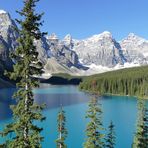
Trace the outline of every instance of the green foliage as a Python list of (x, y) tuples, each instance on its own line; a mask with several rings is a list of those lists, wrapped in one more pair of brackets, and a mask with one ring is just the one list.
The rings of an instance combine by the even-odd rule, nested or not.
[(114, 148), (115, 146), (116, 137), (115, 136), (115, 128), (114, 130), (115, 127), (112, 121), (111, 122), (108, 128), (109, 131), (106, 138), (106, 148)]
[(56, 140), (57, 148), (67, 148), (67, 144), (66, 146), (65, 141), (67, 137), (68, 131), (67, 133), (66, 124), (66, 119), (65, 112), (61, 106), (59, 113), (58, 114), (57, 123), (58, 121), (58, 130), (59, 136), (58, 134), (58, 139)]
[(104, 134), (102, 134), (103, 130), (104, 130), (102, 122), (102, 111), (100, 107), (100, 103), (99, 105), (97, 98), (92, 98), (90, 101), (88, 106), (89, 108), (87, 112), (86, 117), (87, 118), (90, 120), (88, 124), (87, 125), (86, 132), (86, 136), (87, 136), (86, 140), (84, 144), (84, 148), (103, 148), (104, 146)]
[(147, 148), (148, 144), (148, 109), (147, 109), (144, 101), (143, 100), (139, 100), (138, 103), (138, 115), (137, 126), (137, 130), (135, 134), (134, 139), (132, 146), (134, 148)]
[(7, 72), (7, 74), (11, 79), (16, 80), (17, 80), (17, 85), (18, 91), (12, 96), (16, 99), (17, 105), (12, 105), (11, 108), (13, 112), (13, 121), (11, 124), (7, 125), (2, 134), (2, 136), (5, 136), (12, 133), (13, 135), (12, 139), (9, 139), (9, 143), (7, 147), (10, 148), (37, 148), (41, 147), (41, 146), (40, 142), (44, 139), (40, 135), (42, 128), (38, 127), (34, 122), (35, 121), (42, 121), (45, 119), (42, 115), (41, 111), (44, 107), (38, 105), (34, 102), (33, 91), (32, 91), (34, 87), (38, 87), (39, 85), (38, 80), (33, 77), (39, 75), (42, 73), (42, 68), (43, 68), (41, 63), (38, 59), (38, 53), (34, 44), (34, 39), (39, 40), (45, 34), (40, 32), (39, 26), (43, 24), (40, 21), (42, 14), (37, 14), (35, 11), (36, 3), (40, 0), (24, 0), (24, 8), (19, 12), (18, 13), (22, 16), (22, 20), (17, 20), (18, 24), (20, 25), (18, 30), (20, 35), (18, 39), (18, 46), (12, 55), (11, 55), (14, 61), (15, 59), (15, 63), (13, 67), (13, 71), (11, 72)]
[[(148, 96), (148, 66), (144, 66), (142, 67), (138, 67), (125, 69), (109, 72), (104, 73), (88, 77), (84, 79), (80, 86), (79, 86), (81, 90), (89, 91), (93, 92), (99, 92), (100, 95), (105, 94), (125, 95), (137, 96), (140, 98), (147, 98)], [(94, 86), (95, 83), (95, 88)]]

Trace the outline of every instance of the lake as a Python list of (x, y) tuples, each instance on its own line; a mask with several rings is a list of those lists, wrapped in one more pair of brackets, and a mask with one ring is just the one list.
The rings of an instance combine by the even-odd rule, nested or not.
[[(57, 137), (57, 114), (59, 110), (60, 105), (62, 104), (66, 113), (67, 120), (68, 136), (66, 142), (69, 148), (83, 148), (83, 143), (85, 139), (85, 133), (84, 133), (87, 122), (85, 118), (85, 114), (90, 96), (83, 92), (79, 91), (78, 86), (66, 85), (54, 86), (47, 84), (42, 84), (40, 88), (34, 90), (36, 102), (41, 103), (46, 103), (46, 109), (42, 112), (47, 119), (42, 123), (38, 124), (44, 128), (42, 134), (45, 138), (42, 144), (43, 148), (49, 147), (54, 148), (56, 147), (55, 140)], [(133, 134), (135, 130), (136, 119), (137, 111), (137, 99), (133, 97), (109, 96), (104, 96), (99, 98), (102, 105), (103, 117), (103, 124), (106, 129), (111, 121), (112, 120), (115, 125), (116, 135), (117, 136), (116, 143), (116, 148), (130, 148), (133, 138)], [(15, 89), (8, 89), (0, 89), (0, 131), (4, 126), (6, 124), (11, 122), (12, 113), (8, 106), (14, 101), (10, 99)], [(0, 138), (0, 143), (4, 141), (5, 139)]]

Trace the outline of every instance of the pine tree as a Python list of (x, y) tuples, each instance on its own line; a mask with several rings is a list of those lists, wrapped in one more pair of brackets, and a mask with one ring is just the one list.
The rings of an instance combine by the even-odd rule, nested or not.
[(88, 106), (89, 108), (87, 112), (86, 117), (87, 118), (90, 120), (88, 124), (87, 125), (86, 132), (86, 136), (87, 136), (86, 140), (84, 144), (84, 148), (103, 148), (104, 146), (104, 134), (102, 134), (103, 129), (104, 130), (102, 122), (102, 111), (100, 107), (100, 103), (99, 105), (97, 98), (95, 97), (91, 99)]
[(115, 132), (115, 128), (114, 130), (115, 127), (112, 121), (111, 122), (108, 128), (109, 129), (109, 133), (107, 134), (106, 143), (106, 147), (109, 148), (114, 148), (115, 146), (115, 139), (116, 141)]
[(66, 119), (65, 112), (62, 107), (61, 105), (60, 111), (59, 111), (57, 120), (58, 124), (58, 129), (59, 135), (57, 141), (56, 139), (57, 148), (66, 148), (67, 146), (65, 143), (66, 138), (68, 133), (66, 127)]
[(145, 104), (143, 100), (139, 100), (138, 103), (138, 111), (139, 109), (137, 124), (137, 130), (135, 134), (134, 139), (132, 146), (134, 148), (147, 148), (148, 146), (148, 109), (147, 109)]
[(144, 131), (144, 142), (147, 147), (148, 147), (148, 108), (145, 107), (144, 116), (144, 129), (143, 127)]
[(41, 121), (45, 119), (42, 115), (41, 111), (43, 108), (43, 106), (36, 105), (34, 101), (33, 88), (39, 86), (39, 82), (38, 81), (35, 77), (41, 74), (43, 68), (41, 63), (38, 59), (38, 53), (36, 47), (34, 43), (35, 40), (39, 40), (44, 34), (45, 33), (41, 33), (39, 28), (42, 23), (40, 21), (43, 14), (37, 14), (35, 11), (36, 3), (40, 0), (24, 0), (24, 6), (22, 10), (17, 12), (21, 15), (22, 19), (20, 20), (16, 20), (19, 25), (19, 29), (17, 29), (20, 35), (18, 39), (18, 46), (15, 51), (11, 54), (11, 56), (15, 62), (12, 72), (7, 72), (7, 75), (12, 79), (17, 81), (17, 91), (13, 96), (16, 100), (17, 104), (12, 106), (11, 107), (11, 108), (13, 112), (13, 122), (6, 126), (2, 135), (5, 136), (11, 133), (12, 133), (13, 137), (13, 138), (9, 140), (9, 145), (6, 147), (15, 148), (37, 148), (41, 147), (41, 143), (40, 143), (43, 139), (44, 138), (39, 135), (43, 128), (38, 127), (34, 122), (37, 121)]

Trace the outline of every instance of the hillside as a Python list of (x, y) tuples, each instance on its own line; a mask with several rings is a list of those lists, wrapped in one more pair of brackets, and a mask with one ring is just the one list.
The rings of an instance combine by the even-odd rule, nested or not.
[(101, 95), (106, 94), (123, 95), (127, 95), (136, 96), (144, 98), (148, 98), (148, 66), (141, 66), (143, 67), (138, 67), (125, 69), (109, 72), (104, 73), (91, 76), (84, 78), (83, 81), (79, 86), (81, 90), (92, 92), (97, 92)]

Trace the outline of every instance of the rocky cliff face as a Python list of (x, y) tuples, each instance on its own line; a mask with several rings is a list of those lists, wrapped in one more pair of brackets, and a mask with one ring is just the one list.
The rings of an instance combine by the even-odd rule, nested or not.
[[(38, 52), (39, 52), (39, 58), (43, 63), (44, 65), (48, 64), (49, 59), (52, 57), (60, 64), (62, 64), (68, 67), (74, 66), (78, 66), (78, 62), (79, 63), (77, 54), (72, 50), (71, 50), (69, 46), (65, 44), (57, 38), (55, 34), (52, 34), (46, 38), (44, 37), (40, 40), (35, 40), (34, 43), (36, 44)], [(2, 10), (0, 10), (0, 63), (0, 69), (5, 69), (6, 67), (4, 66), (11, 66), (12, 64), (12, 62), (9, 56), (10, 51), (15, 50), (17, 43), (16, 41), (19, 35), (15, 30), (17, 27), (14, 21), (13, 21), (8, 13)]]
[(17, 45), (16, 40), (18, 37), (18, 33), (14, 30), (16, 29), (13, 29), (17, 27), (14, 21), (13, 21), (8, 13), (2, 10), (0, 10), (0, 71), (3, 71), (5, 69), (9, 69), (12, 65), (12, 61), (9, 56), (10, 51), (15, 49), (16, 45)]
[(132, 33), (130, 33), (127, 38), (123, 39), (120, 43), (124, 56), (125, 58), (126, 56), (127, 62), (130, 62), (142, 64), (147, 64), (148, 60), (148, 41)]
[(110, 67), (112, 67), (119, 63), (122, 64), (125, 62), (126, 62), (126, 58), (124, 58), (120, 44), (113, 38), (110, 32), (103, 32), (102, 34), (96, 35), (93, 36), (89, 38), (78, 42), (74, 45), (73, 50), (77, 53), (82, 64), (89, 65), (93, 64), (105, 66)]
[(15, 23), (11, 18), (9, 14), (9, 13), (6, 12), (2, 10), (0, 12), (0, 34), (5, 42), (7, 43), (8, 47), (14, 49), (16, 45), (16, 39), (18, 38), (18, 34), (15, 30), (16, 26), (17, 27)]
[[(99, 72), (102, 67), (107, 67), (103, 71), (107, 68), (112, 69), (118, 65), (125, 66), (126, 63), (131, 64), (137, 64), (142, 65), (148, 63), (148, 41), (131, 33), (126, 38), (119, 42), (115, 40), (110, 32), (106, 31), (102, 33), (83, 40), (79, 40), (73, 39), (71, 35), (66, 35), (64, 39), (60, 40), (54, 33), (49, 36), (44, 37), (38, 41), (34, 41), (37, 47), (39, 54), (39, 58), (43, 63), (45, 67), (45, 71), (52, 73), (52, 71), (58, 73), (58, 70), (63, 72), (76, 73), (86, 73), (94, 70), (95, 68), (95, 73)], [(0, 70), (11, 66), (12, 62), (9, 56), (10, 51), (15, 49), (17, 45), (16, 39), (17, 39), (19, 35), (14, 28), (17, 27), (15, 23), (7, 12), (0, 10)], [(93, 69), (89, 68), (93, 66)], [(56, 68), (54, 68), (54, 64), (55, 65)], [(53, 64), (52, 66), (49, 65)]]
[(83, 40), (78, 40), (72, 39), (69, 35), (66, 43), (65, 41), (64, 44), (68, 45), (70, 49), (75, 51), (81, 64), (83, 64), (89, 66), (93, 64), (100, 66), (111, 67), (113, 68), (117, 65), (125, 65), (125, 63), (134, 64), (144, 65), (148, 63), (148, 41), (132, 33), (129, 34), (126, 38), (119, 42), (115, 40), (110, 32), (106, 31), (102, 33)]
[(67, 66), (70, 67), (74, 66), (77, 67), (79, 62), (78, 59), (78, 57), (76, 53), (74, 52), (76, 51), (71, 50), (71, 46), (68, 42), (68, 44), (65, 44), (65, 42), (59, 40), (57, 36), (54, 34), (51, 35), (47, 37), (47, 42), (49, 46), (48, 55), (49, 59), (51, 57), (55, 57), (53, 58), (57, 59), (58, 62)]

